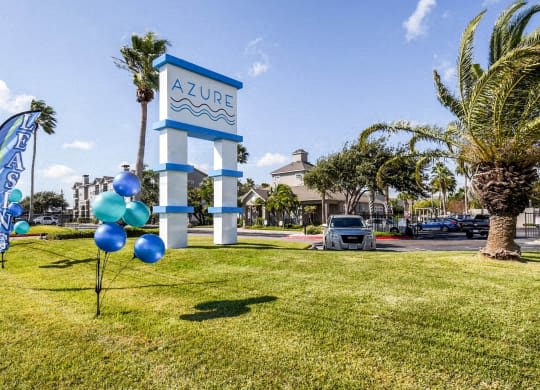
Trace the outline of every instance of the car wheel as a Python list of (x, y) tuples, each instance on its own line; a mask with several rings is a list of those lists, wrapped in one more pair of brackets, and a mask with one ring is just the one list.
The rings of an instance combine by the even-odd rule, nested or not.
[(466, 231), (466, 236), (468, 239), (472, 239), (473, 237), (473, 233), (470, 231)]
[(395, 227), (392, 227), (390, 230), (391, 233), (399, 233), (399, 229)]

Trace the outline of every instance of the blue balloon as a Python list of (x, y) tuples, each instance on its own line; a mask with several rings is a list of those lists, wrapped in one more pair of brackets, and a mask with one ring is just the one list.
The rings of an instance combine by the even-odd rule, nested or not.
[(96, 217), (104, 222), (115, 222), (122, 218), (123, 214), (124, 216), (126, 206), (123, 197), (112, 191), (108, 191), (100, 194), (93, 200), (92, 205), (92, 209)]
[(130, 197), (135, 195), (140, 192), (141, 188), (141, 184), (139, 179), (137, 176), (130, 172), (125, 171), (117, 174), (113, 180), (113, 187), (116, 192), (120, 195), (124, 197)]
[(18, 217), (23, 214), (24, 210), (24, 208), (18, 203), (10, 203), (8, 206), (9, 213), (10, 212), (13, 216), (14, 217)]
[(22, 191), (16, 188), (12, 190), (11, 190), (8, 197), (8, 201), (11, 202), (19, 202), (22, 200), (23, 196)]
[(96, 230), (94, 235), (94, 239), (96, 244), (98, 248), (106, 252), (114, 252), (119, 250), (123, 248), (126, 242), (127, 235), (124, 229), (119, 225), (115, 223), (106, 223), (99, 226)]
[(165, 253), (165, 244), (159, 236), (152, 234), (144, 234), (135, 241), (134, 248), (134, 252), (135, 256), (141, 260), (146, 263), (155, 263), (163, 257)]
[(148, 220), (150, 216), (150, 210), (143, 202), (139, 201), (134, 201), (126, 204), (126, 208), (125, 212), (123, 216), (123, 221), (127, 224), (136, 227), (140, 227), (144, 225)]
[(30, 226), (27, 221), (19, 221), (15, 223), (14, 228), (15, 233), (20, 234), (25, 234), (29, 231), (30, 227)]

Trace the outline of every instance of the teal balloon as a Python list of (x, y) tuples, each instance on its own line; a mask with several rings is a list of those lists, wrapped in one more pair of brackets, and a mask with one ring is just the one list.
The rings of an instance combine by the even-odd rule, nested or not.
[(29, 231), (30, 227), (30, 226), (27, 221), (19, 221), (15, 223), (14, 228), (15, 233), (20, 234), (25, 234)]
[(122, 218), (124, 214), (126, 209), (126, 205), (123, 197), (112, 191), (108, 191), (100, 194), (96, 197), (92, 203), (92, 209), (96, 218), (104, 222), (115, 222)]
[(123, 216), (123, 220), (125, 223), (134, 227), (140, 227), (146, 224), (150, 216), (150, 210), (143, 202), (139, 201), (133, 201), (126, 204), (126, 208), (125, 212)]
[(14, 188), (16, 189), (11, 190), (10, 195), (9, 193), (8, 201), (16, 203), (21, 201), (23, 197), (22, 191), (18, 189)]

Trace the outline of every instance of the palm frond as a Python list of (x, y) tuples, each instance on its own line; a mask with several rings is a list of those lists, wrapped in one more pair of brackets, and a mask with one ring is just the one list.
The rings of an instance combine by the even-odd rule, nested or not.
[(468, 97), (476, 80), (476, 76), (473, 67), (474, 62), (473, 59), (473, 47), (475, 31), (478, 25), (486, 11), (483, 11), (473, 19), (467, 26), (462, 36), (458, 59), (458, 73), (459, 89), (462, 101), (467, 100)]
[(522, 7), (526, 4), (526, 1), (520, 0), (512, 4), (508, 7), (499, 15), (493, 28), (490, 41), (489, 62), (490, 66), (508, 52), (508, 45), (507, 43), (509, 35), (508, 25), (514, 14)]
[(463, 108), (461, 103), (450, 91), (442, 82), (439, 73), (434, 69), (433, 74), (437, 92), (437, 97), (439, 101), (442, 105), (446, 107), (456, 116), (461, 119), (464, 117)]

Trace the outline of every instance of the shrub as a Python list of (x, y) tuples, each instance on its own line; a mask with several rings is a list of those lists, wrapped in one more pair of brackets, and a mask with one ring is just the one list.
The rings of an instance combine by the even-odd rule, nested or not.
[(312, 235), (317, 234), (321, 234), (322, 232), (322, 227), (319, 226), (309, 225), (306, 228), (306, 234)]

